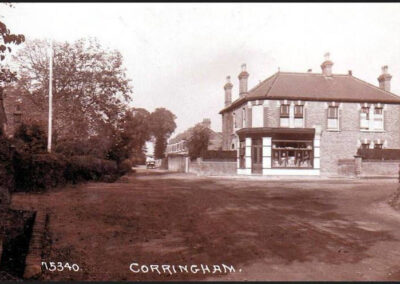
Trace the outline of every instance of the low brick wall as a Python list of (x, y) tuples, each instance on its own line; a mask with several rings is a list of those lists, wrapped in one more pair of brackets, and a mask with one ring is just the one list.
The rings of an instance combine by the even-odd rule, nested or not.
[(340, 159), (338, 162), (338, 175), (341, 176), (355, 176), (356, 174), (355, 164), (355, 160), (353, 159)]
[(372, 160), (359, 160), (359, 171), (357, 174), (357, 164), (356, 159), (343, 159), (338, 161), (338, 176), (347, 176), (370, 177), (380, 177), (395, 178), (399, 177), (399, 170), (400, 160), (398, 161), (394, 160), (390, 161)]
[(226, 161), (204, 161), (200, 159), (195, 160), (197, 161), (191, 161), (189, 165), (189, 172), (201, 175), (235, 175), (236, 173), (237, 164), (236, 162)]
[(363, 177), (390, 177), (397, 178), (399, 175), (399, 169), (400, 161), (362, 161), (361, 169), (361, 173), (360, 176)]

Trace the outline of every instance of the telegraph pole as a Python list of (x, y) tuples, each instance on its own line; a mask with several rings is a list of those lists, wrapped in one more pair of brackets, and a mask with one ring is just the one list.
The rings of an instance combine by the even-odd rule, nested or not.
[(53, 42), (51, 39), (50, 41), (49, 68), (49, 103), (48, 122), (48, 141), (47, 150), (50, 154), (51, 151), (52, 145), (52, 90), (53, 64)]

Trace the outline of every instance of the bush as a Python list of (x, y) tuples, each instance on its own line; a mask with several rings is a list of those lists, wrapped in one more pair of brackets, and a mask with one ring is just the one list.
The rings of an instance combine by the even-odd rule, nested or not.
[(0, 136), (0, 186), (8, 189), (9, 190), (13, 189), (14, 185), (14, 174), (13, 159), (15, 150), (8, 139), (1, 135)]
[(18, 150), (30, 153), (42, 153), (46, 151), (47, 143), (47, 136), (41, 125), (35, 123), (29, 124), (22, 123), (16, 130), (14, 136), (15, 142)]
[(118, 169), (115, 162), (96, 158), (91, 156), (74, 156), (67, 158), (63, 155), (51, 153), (43, 154), (35, 154), (31, 155), (26, 153), (19, 153), (15, 161), (16, 175), (16, 191), (38, 191), (71, 183), (75, 183), (92, 180), (97, 181), (115, 181), (119, 175)]
[(132, 171), (132, 162), (128, 159), (126, 159), (120, 163), (118, 167), (119, 173), (120, 175), (124, 175)]
[(99, 159), (91, 156), (73, 156), (70, 158), (70, 162), (67, 168), (66, 173), (67, 179), (75, 183), (82, 181), (92, 180), (109, 181), (115, 180), (118, 176), (118, 168), (116, 162), (108, 160)]
[(32, 191), (39, 191), (39, 190), (66, 184), (68, 180), (65, 175), (65, 170), (68, 164), (68, 160), (64, 156), (56, 154), (41, 154), (17, 153), (14, 166), (15, 170), (16, 188), (17, 191), (25, 190)]

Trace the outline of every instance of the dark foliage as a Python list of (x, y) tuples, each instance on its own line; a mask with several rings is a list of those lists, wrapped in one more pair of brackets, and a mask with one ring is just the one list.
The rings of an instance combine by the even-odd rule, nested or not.
[(207, 151), (211, 133), (210, 129), (200, 124), (198, 124), (191, 130), (189, 138), (187, 142), (189, 157), (193, 160), (201, 156), (203, 152)]
[(152, 133), (156, 139), (154, 153), (156, 159), (161, 159), (165, 157), (165, 152), (167, 144), (167, 140), (174, 131), (176, 129), (176, 125), (175, 121), (176, 117), (172, 112), (164, 108), (158, 108), (150, 114), (150, 128)]
[(39, 124), (34, 123), (32, 124), (28, 124), (22, 123), (16, 130), (14, 136), (17, 149), (21, 152), (34, 153), (42, 153), (46, 151), (47, 143), (47, 135)]

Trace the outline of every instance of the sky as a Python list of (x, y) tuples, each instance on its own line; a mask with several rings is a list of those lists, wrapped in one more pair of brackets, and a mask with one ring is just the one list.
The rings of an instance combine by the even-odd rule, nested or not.
[(224, 87), (226, 75), (232, 76), (233, 100), (238, 97), (238, 76), (241, 64), (246, 63), (249, 74), (249, 89), (279, 70), (284, 71), (305, 72), (309, 69), (320, 73), (325, 52), (330, 52), (333, 63), (333, 73), (343, 74), (351, 70), (355, 76), (377, 86), (382, 65), (388, 65), (392, 77), (392, 91), (400, 95), (400, 16), (400, 4), (394, 3), (334, 3), (328, 4), (316, 3), (173, 3), (22, 3), (18, 3), (12, 8), (0, 6), (0, 17), (14, 33), (23, 33), (27, 39), (41, 38), (52, 38), (59, 41), (72, 41), (84, 37), (97, 37), (102, 45), (120, 51), (123, 55), (128, 77), (132, 80), (133, 89), (132, 106), (145, 108), (151, 112), (158, 107), (164, 107), (172, 111), (177, 117), (175, 134), (181, 132), (206, 118), (210, 118), (212, 130), (221, 131), (221, 118), (218, 113), (224, 106)]

